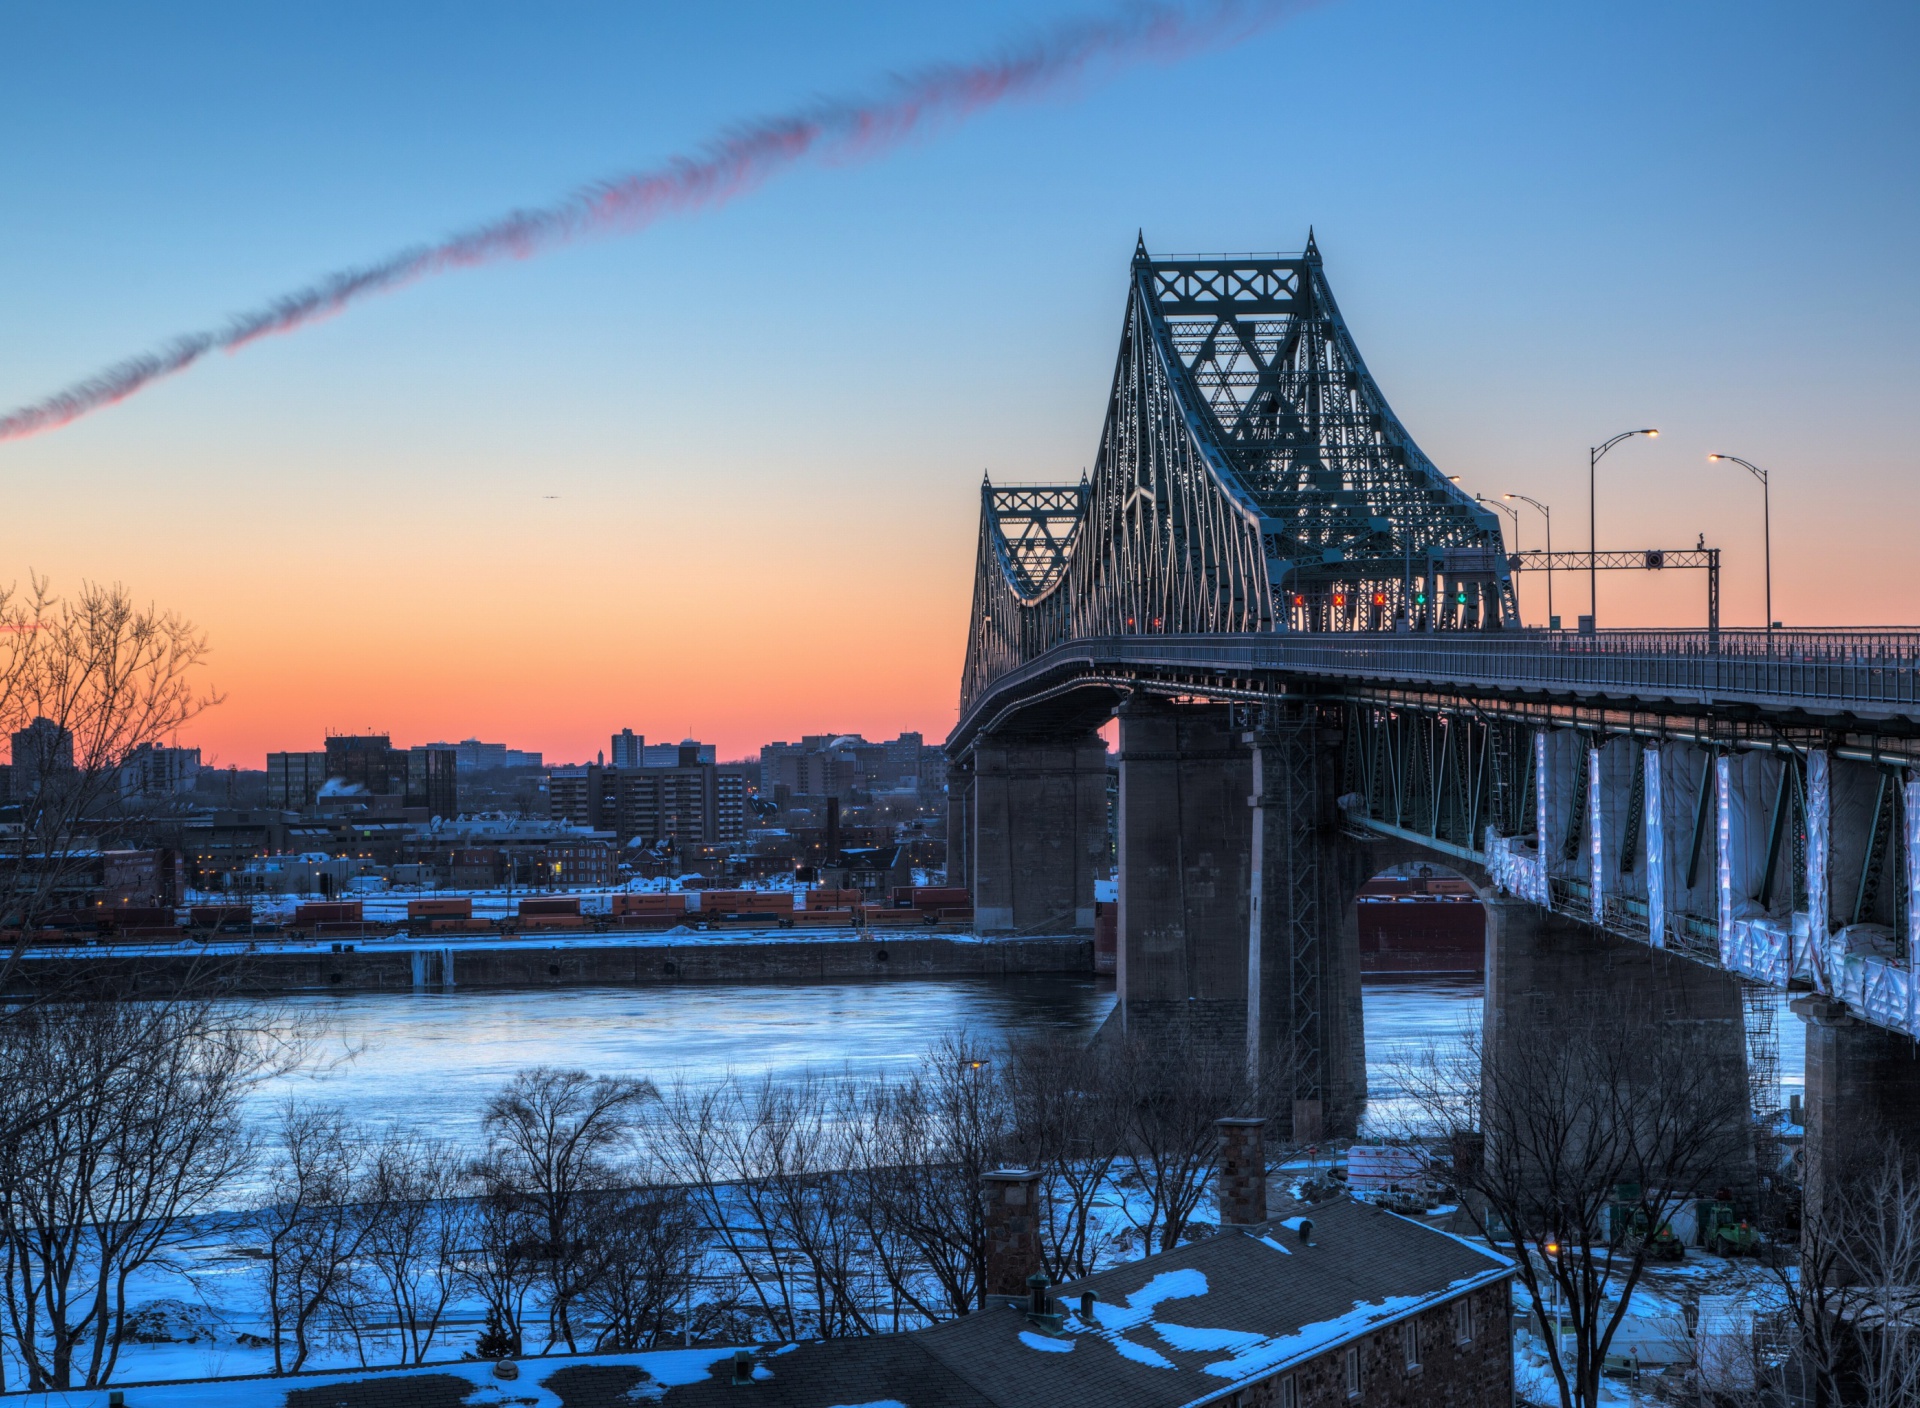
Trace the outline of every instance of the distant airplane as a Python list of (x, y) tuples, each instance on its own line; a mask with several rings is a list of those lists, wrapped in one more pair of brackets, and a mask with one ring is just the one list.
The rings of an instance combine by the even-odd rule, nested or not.
[(549, 494), (541, 497), (546, 500), (557, 500), (562, 496)]

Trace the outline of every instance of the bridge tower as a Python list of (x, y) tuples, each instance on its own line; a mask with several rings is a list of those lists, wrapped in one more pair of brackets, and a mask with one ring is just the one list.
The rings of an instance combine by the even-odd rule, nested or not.
[[(1371, 377), (1338, 308), (1311, 232), (1302, 254), (1155, 259), (1137, 244), (1113, 384), (1093, 471), (1076, 486), (983, 486), (979, 556), (962, 695), (963, 715), (1029, 663), (1082, 639), (1260, 633), (1352, 635), (1502, 630), (1518, 622), (1497, 520), (1422, 454)], [(1357, 954), (1344, 926), (1343, 868), (1328, 859), (1336, 818), (1330, 729), (1309, 698), (1235, 709), (1230, 695), (1169, 696), (1118, 677), (1027, 697), (955, 734), (950, 785), (953, 873), (972, 887), (982, 929), (1084, 926), (1091, 918), (1093, 882), (1105, 863), (1104, 760), (1093, 731), (1119, 711), (1117, 846), (1122, 1022), (1133, 1033), (1181, 1022), (1245, 1049), (1250, 1062), (1284, 1072), (1299, 1127), (1350, 1133), (1364, 1097)]]

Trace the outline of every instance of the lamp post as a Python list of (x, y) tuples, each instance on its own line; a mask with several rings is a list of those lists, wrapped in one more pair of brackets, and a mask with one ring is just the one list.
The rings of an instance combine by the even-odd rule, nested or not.
[(1522, 501), (1534, 507), (1543, 514), (1545, 522), (1545, 535), (1547, 558), (1547, 600), (1550, 626), (1555, 620), (1553, 605), (1553, 579), (1550, 507), (1526, 495), (1509, 493), (1502, 496), (1506, 499)]
[(1499, 501), (1483, 495), (1475, 494), (1475, 501), (1497, 509), (1506, 514), (1512, 519), (1514, 527), (1514, 551), (1518, 553), (1520, 549), (1519, 540), (1519, 516), (1518, 511)]
[(1590, 448), (1589, 504), (1590, 512), (1590, 557), (1589, 561), (1590, 595), (1589, 621), (1591, 628), (1597, 631), (1597, 543), (1596, 520), (1596, 471), (1599, 460), (1619, 443), (1636, 436), (1658, 437), (1657, 428), (1643, 428), (1616, 434), (1599, 446)]
[(1709, 455), (1710, 461), (1723, 461), (1735, 463), (1747, 469), (1761, 484), (1763, 491), (1763, 536), (1765, 567), (1766, 627), (1770, 643), (1775, 624), (1771, 603), (1770, 501), (1770, 488), (1769, 475), (1766, 471), (1739, 457), (1717, 453)]
[(1506, 514), (1512, 519), (1514, 536), (1513, 540), (1512, 551), (1516, 553), (1520, 550), (1519, 535), (1519, 518), (1518, 511), (1497, 500), (1476, 493), (1473, 497), (1476, 502), (1496, 509)]

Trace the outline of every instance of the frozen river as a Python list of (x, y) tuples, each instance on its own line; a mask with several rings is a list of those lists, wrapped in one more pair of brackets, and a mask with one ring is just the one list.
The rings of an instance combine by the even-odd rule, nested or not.
[[(279, 1081), (258, 1097), (262, 1108), (289, 1095), (340, 1103), (367, 1123), (410, 1125), (448, 1137), (472, 1139), (486, 1098), (520, 1068), (544, 1064), (669, 1081), (711, 1082), (729, 1073), (791, 1075), (806, 1069), (877, 1071), (909, 1068), (939, 1035), (961, 1027), (991, 1039), (1052, 1028), (1091, 1036), (1115, 1004), (1112, 981), (1067, 977), (800, 984), (705, 985), (318, 995), (289, 1002), (327, 1015), (336, 1043), (324, 1069)], [(1394, 1055), (1427, 1041), (1455, 1042), (1480, 1016), (1480, 985), (1426, 981), (1370, 984), (1363, 990), (1370, 1091), (1377, 1116), (1392, 1106)], [(1801, 1024), (1785, 1015), (1779, 1023), (1783, 1092), (1801, 1089)]]

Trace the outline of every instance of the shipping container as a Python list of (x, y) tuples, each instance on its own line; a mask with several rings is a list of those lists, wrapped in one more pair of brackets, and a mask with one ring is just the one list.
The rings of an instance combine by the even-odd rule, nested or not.
[(854, 914), (852, 908), (820, 909), (812, 908), (795, 913), (790, 922), (795, 928), (852, 928), (854, 924)]
[(530, 913), (522, 912), (517, 924), (524, 929), (546, 929), (583, 928), (587, 922), (585, 917), (576, 913), (572, 914), (560, 913)]
[(679, 893), (648, 894), (617, 894), (611, 897), (610, 913), (614, 916), (683, 916), (688, 911), (688, 895)]
[(870, 927), (925, 927), (936, 919), (936, 915), (911, 909), (875, 905), (861, 907), (861, 922)]
[(920, 909), (971, 908), (973, 898), (966, 887), (943, 886), (939, 887), (921, 886), (908, 890), (908, 896), (911, 907)]
[(662, 931), (683, 925), (687, 922), (685, 914), (667, 913), (628, 913), (611, 915), (608, 925), (615, 930)]
[(524, 898), (519, 903), (517, 912), (522, 919), (537, 916), (580, 916), (581, 901), (577, 896), (567, 897), (552, 897)]
[(363, 917), (362, 903), (358, 901), (305, 902), (297, 906), (293, 920), (294, 926), (304, 928), (319, 924), (359, 923)]
[(468, 897), (454, 898), (416, 899), (407, 901), (407, 916), (408, 920), (433, 919), (466, 919), (472, 916), (472, 899)]
[(850, 909), (861, 904), (862, 892), (857, 889), (814, 888), (805, 893), (805, 907), (809, 910), (831, 910)]
[(793, 892), (788, 891), (707, 890), (699, 894), (699, 909), (705, 915), (735, 914), (791, 914), (794, 910)]

